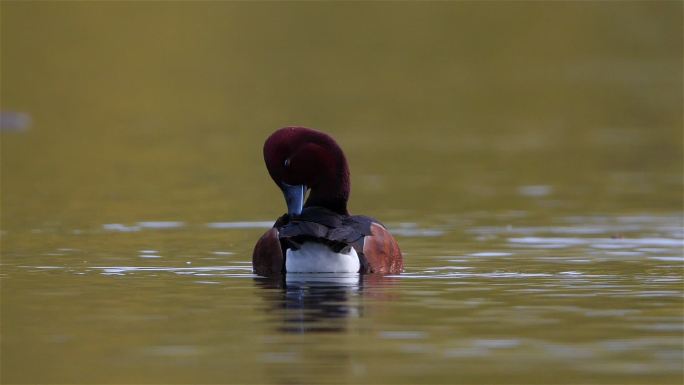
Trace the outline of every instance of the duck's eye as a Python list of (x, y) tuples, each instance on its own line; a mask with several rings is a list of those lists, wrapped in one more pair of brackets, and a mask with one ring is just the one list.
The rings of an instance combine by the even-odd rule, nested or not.
[(290, 166), (290, 160), (288, 157), (284, 162), (284, 167), (286, 167), (286, 168)]

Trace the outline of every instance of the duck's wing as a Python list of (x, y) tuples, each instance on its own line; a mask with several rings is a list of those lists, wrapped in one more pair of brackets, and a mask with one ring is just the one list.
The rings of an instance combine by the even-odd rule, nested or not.
[(263, 276), (270, 276), (281, 273), (284, 269), (284, 262), (283, 253), (279, 237), (279, 231), (275, 226), (263, 234), (256, 244), (253, 253), (252, 259), (253, 269), (256, 274)]

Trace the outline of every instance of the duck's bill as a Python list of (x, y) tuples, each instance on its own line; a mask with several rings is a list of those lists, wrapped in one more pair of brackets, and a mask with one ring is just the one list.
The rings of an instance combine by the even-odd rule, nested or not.
[(294, 215), (300, 215), (302, 211), (304, 203), (304, 199), (306, 190), (306, 186), (302, 185), (289, 185), (285, 183), (282, 183), (282, 189), (286, 202), (288, 210), (288, 214), (291, 216)]

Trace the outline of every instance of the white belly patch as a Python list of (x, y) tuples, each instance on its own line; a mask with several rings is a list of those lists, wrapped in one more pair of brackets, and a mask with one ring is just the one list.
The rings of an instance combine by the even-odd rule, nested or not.
[(352, 246), (348, 253), (337, 253), (333, 251), (327, 246), (323, 244), (314, 242), (304, 242), (298, 250), (286, 249), (286, 260), (285, 267), (287, 272), (300, 273), (358, 273), (360, 269), (360, 263), (357, 253)]

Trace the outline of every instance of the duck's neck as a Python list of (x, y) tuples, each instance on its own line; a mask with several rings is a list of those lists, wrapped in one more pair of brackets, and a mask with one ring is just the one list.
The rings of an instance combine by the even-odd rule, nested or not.
[(305, 207), (322, 207), (342, 215), (349, 215), (347, 208), (347, 201), (344, 199), (335, 199), (316, 194), (316, 190), (312, 190), (309, 197), (306, 202)]
[(350, 179), (348, 166), (343, 153), (339, 149), (335, 155), (335, 167), (329, 168), (331, 171), (322, 176), (322, 177), (316, 185), (311, 187), (310, 193), (304, 207), (311, 207), (316, 206), (323, 207), (342, 215), (349, 215), (347, 208), (347, 204), (350, 192)]

